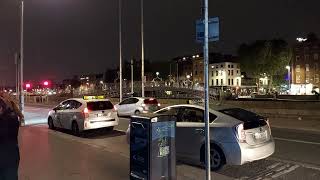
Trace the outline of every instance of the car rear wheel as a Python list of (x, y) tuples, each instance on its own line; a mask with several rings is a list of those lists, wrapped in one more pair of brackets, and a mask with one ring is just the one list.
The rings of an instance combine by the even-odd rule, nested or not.
[(55, 128), (53, 122), (53, 120), (50, 116), (48, 119), (48, 123), (49, 129), (50, 129), (54, 130)]
[(219, 170), (224, 166), (225, 162), (225, 158), (223, 153), (220, 148), (219, 148), (215, 146), (211, 149), (210, 154), (211, 170), (215, 171)]
[(72, 125), (72, 131), (73, 135), (78, 136), (80, 136), (80, 133), (78, 125), (76, 122), (73, 122)]
[[(220, 170), (225, 164), (226, 162), (225, 157), (223, 152), (217, 145), (213, 144), (211, 144), (210, 158), (211, 170), (214, 171)], [(201, 148), (201, 157), (200, 157), (202, 165), (205, 167), (205, 147), (204, 144)]]
[(108, 131), (113, 131), (114, 127), (114, 126), (110, 127), (106, 127), (105, 130)]
[(140, 113), (139, 109), (138, 111), (137, 109), (135, 112), (135, 115), (139, 115)]

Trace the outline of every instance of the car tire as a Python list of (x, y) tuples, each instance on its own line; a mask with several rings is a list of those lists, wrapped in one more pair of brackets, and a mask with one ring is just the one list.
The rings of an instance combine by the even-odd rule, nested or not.
[(138, 111), (137, 109), (134, 114), (137, 115), (141, 114), (140, 113), (139, 109)]
[(217, 171), (221, 169), (225, 164), (225, 157), (222, 151), (218, 146), (214, 145), (213, 148), (211, 148), (210, 154), (211, 168), (212, 171)]
[(104, 129), (108, 132), (113, 131), (114, 130), (114, 126), (110, 126), (112, 127), (107, 127)]
[(78, 126), (77, 122), (74, 121), (72, 124), (72, 134), (76, 136), (80, 136), (79, 126)]
[[(223, 152), (217, 145), (213, 144), (211, 144), (210, 159), (211, 163), (211, 169), (212, 171), (216, 171), (220, 170), (224, 166), (226, 162), (224, 153)], [(205, 168), (205, 146), (203, 145), (201, 149), (201, 162)]]
[(53, 120), (50, 116), (48, 119), (48, 125), (49, 129), (54, 130), (55, 130), (54, 123), (53, 125)]

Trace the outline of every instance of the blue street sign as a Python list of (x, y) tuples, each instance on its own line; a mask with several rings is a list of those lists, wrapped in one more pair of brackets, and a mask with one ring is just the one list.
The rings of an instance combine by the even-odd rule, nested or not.
[[(210, 18), (208, 22), (209, 24), (209, 42), (218, 41), (219, 39), (219, 18), (217, 17), (213, 17), (215, 18)], [(204, 41), (204, 21), (202, 20), (197, 20), (196, 23), (196, 41), (200, 43), (203, 43)]]

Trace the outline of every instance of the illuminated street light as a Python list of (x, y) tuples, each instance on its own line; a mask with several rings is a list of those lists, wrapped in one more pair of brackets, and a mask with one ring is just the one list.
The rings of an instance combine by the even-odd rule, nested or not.
[(31, 88), (31, 84), (29, 83), (26, 84), (26, 89)]
[(290, 70), (290, 66), (286, 66), (286, 69)]
[(307, 38), (303, 38), (299, 37), (295, 39), (299, 42), (304, 42), (308, 39)]
[(159, 72), (156, 72), (156, 75), (159, 76)]
[(186, 79), (190, 79), (191, 76), (189, 75), (185, 76), (188, 78)]

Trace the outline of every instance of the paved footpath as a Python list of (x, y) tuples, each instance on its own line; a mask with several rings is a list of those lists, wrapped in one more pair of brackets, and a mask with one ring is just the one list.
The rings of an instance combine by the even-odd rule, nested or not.
[[(129, 160), (128, 147), (124, 148), (125, 144), (125, 134), (116, 131), (111, 133), (108, 138), (104, 133), (103, 142), (103, 146), (98, 144), (101, 142), (98, 135), (89, 135), (85, 138), (75, 137), (64, 132), (51, 131), (45, 126), (38, 125), (36, 126), (25, 126), (20, 129), (20, 143), (21, 159), (19, 175), (20, 180), (129, 180)], [(203, 170), (199, 168), (180, 164), (177, 166), (178, 180), (192, 180), (205, 179)], [(213, 178), (223, 180), (232, 179), (220, 174), (212, 173)], [(108, 147), (104, 140), (110, 139)]]

